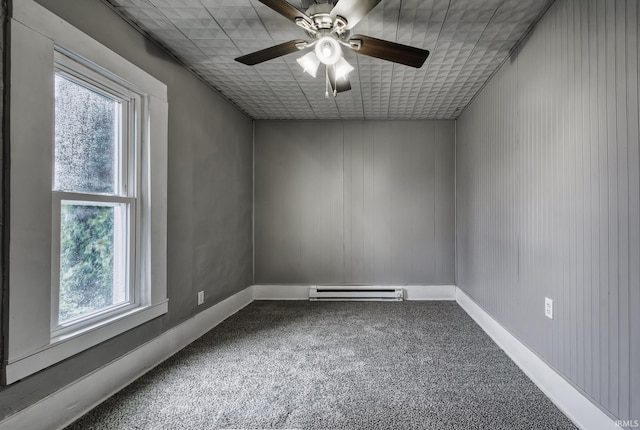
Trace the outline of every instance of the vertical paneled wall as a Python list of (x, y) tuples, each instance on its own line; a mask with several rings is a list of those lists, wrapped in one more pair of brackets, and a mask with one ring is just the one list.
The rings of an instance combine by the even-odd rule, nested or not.
[(257, 121), (255, 135), (255, 282), (286, 284), (372, 284), (393, 285), (416, 284), (454, 284), (454, 121)]
[[(457, 285), (611, 415), (623, 419), (640, 419), (640, 219), (638, 49), (638, 0), (556, 0), (525, 42), (457, 121)], [(544, 317), (544, 297), (554, 300), (554, 320)]]

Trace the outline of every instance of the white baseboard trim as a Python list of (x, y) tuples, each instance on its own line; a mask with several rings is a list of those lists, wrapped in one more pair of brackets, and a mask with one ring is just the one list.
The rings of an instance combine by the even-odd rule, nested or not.
[(456, 287), (453, 285), (409, 285), (404, 287), (405, 300), (413, 301), (430, 300), (428, 301), (447, 300), (455, 300)]
[[(312, 285), (262, 284), (254, 285), (254, 300), (309, 300), (309, 290)], [(456, 287), (452, 285), (408, 285), (403, 287), (405, 300), (455, 300), (455, 295)]]
[(254, 290), (254, 300), (309, 300), (309, 291), (310, 285), (299, 285), (277, 284), (258, 284), (253, 286)]
[(43, 429), (62, 428), (80, 417), (97, 405), (174, 354), (253, 301), (253, 287), (251, 286), (213, 306), (108, 364), (66, 386), (36, 403), (8, 417), (0, 422), (0, 430), (21, 429)]
[(543, 392), (579, 428), (585, 430), (620, 429), (613, 420), (593, 403), (518, 339), (514, 336), (462, 291), (457, 287), (455, 295), (457, 302), (495, 342)]

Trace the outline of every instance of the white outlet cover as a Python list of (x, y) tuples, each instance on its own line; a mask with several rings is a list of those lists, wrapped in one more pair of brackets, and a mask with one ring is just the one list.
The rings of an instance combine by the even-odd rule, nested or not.
[(198, 291), (198, 305), (200, 305), (204, 303), (204, 291), (200, 291), (199, 293)]
[(553, 319), (553, 300), (547, 297), (545, 297), (545, 316), (551, 319)]

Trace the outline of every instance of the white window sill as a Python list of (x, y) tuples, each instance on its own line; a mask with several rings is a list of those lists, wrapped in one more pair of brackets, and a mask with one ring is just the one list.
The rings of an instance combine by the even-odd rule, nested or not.
[(6, 364), (6, 383), (10, 384), (16, 381), (89, 348), (164, 314), (168, 312), (168, 300), (164, 300), (158, 304), (137, 308), (84, 328), (81, 331), (53, 338), (48, 346), (30, 355), (12, 360)]

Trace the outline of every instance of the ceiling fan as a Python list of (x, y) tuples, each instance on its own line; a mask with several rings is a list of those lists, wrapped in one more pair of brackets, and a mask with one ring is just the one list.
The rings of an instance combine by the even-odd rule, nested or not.
[(421, 68), (428, 56), (430, 51), (362, 35), (351, 35), (351, 29), (382, 0), (339, 0), (335, 3), (326, 3), (312, 4), (305, 13), (284, 0), (258, 0), (303, 28), (311, 40), (307, 41), (300, 39), (291, 41), (236, 58), (236, 61), (252, 66), (275, 58), (299, 51), (309, 50), (309, 52), (296, 60), (306, 72), (315, 78), (321, 63), (325, 65), (326, 97), (331, 93), (335, 96), (339, 93), (350, 90), (351, 86), (348, 76), (354, 69), (343, 57), (342, 46), (347, 47), (357, 53), (417, 68)]

